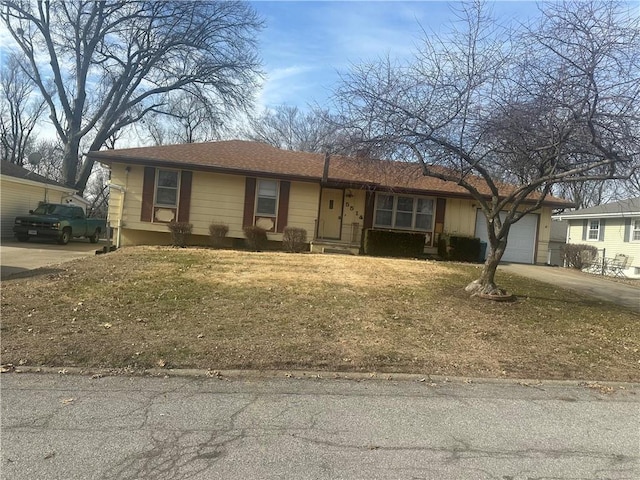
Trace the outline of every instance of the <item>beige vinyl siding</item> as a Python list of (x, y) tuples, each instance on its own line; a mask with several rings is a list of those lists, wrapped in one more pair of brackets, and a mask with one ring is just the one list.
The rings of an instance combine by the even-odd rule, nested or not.
[[(243, 238), (243, 221), (245, 186), (246, 176), (194, 171), (193, 176), (189, 220), (193, 227), (192, 243), (206, 243), (209, 235), (209, 224), (214, 223), (222, 223), (229, 226), (228, 237)], [(166, 224), (140, 221), (142, 198), (144, 167), (131, 165), (128, 173), (123, 164), (113, 164), (111, 171), (111, 182), (126, 189), (124, 206), (121, 211), (122, 194), (115, 189), (111, 190), (113, 200), (109, 206), (109, 219), (112, 227), (116, 228), (122, 210), (122, 245), (141, 244), (169, 244), (170, 240)], [(288, 225), (307, 229), (308, 238), (312, 238), (317, 214), (320, 187), (316, 184), (300, 182), (291, 182), (288, 219)], [(269, 234), (269, 239), (277, 241), (282, 240), (282, 234)]]
[(606, 257), (611, 258), (618, 254), (624, 254), (630, 256), (630, 267), (632, 271), (628, 271), (628, 275), (640, 275), (635, 273), (636, 268), (640, 269), (640, 241), (624, 241), (625, 225), (625, 218), (604, 218), (604, 234), (604, 241), (583, 240), (583, 219), (573, 219), (569, 220), (568, 243), (577, 244), (585, 244), (592, 245), (599, 249), (601, 255), (604, 248), (606, 252)]
[(313, 237), (318, 211), (320, 192), (320, 184), (301, 182), (291, 182), (287, 226), (300, 228), (304, 228), (307, 232), (307, 240), (310, 241)]
[(472, 200), (462, 199), (450, 199), (446, 199), (445, 215), (444, 232), (452, 235), (473, 236), (475, 232), (475, 228), (477, 203)]
[(62, 203), (72, 192), (62, 191), (53, 187), (47, 187), (43, 184), (28, 183), (17, 178), (2, 176), (0, 189), (1, 211), (0, 235), (4, 238), (9, 238), (13, 236), (13, 225), (16, 216), (28, 215), (29, 211), (35, 209), (40, 202)]
[(537, 211), (539, 220), (538, 223), (538, 235), (536, 263), (543, 264), (548, 262), (549, 243), (551, 230), (551, 216), (552, 212), (549, 207), (543, 207), (541, 210)]
[(140, 245), (171, 245), (171, 237), (169, 231), (160, 232), (140, 230), (134, 230), (123, 227), (121, 235), (121, 246)]
[(193, 224), (193, 233), (197, 235), (209, 235), (209, 224), (218, 223), (226, 224), (229, 228), (228, 236), (236, 238), (244, 237), (242, 229), (245, 187), (245, 177), (204, 172), (194, 172), (193, 177), (189, 222)]

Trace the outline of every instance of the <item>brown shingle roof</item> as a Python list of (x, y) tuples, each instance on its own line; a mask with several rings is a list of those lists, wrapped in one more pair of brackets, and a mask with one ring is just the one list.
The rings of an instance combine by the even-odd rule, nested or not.
[[(106, 164), (117, 163), (143, 164), (160, 166), (189, 167), (196, 169), (219, 171), (232, 173), (288, 177), (304, 180), (319, 181), (323, 179), (324, 155), (314, 153), (287, 151), (263, 143), (237, 140), (204, 143), (171, 145), (90, 152), (89, 156), (95, 160)], [(383, 161), (365, 161), (347, 157), (331, 156), (328, 177), (329, 183), (337, 183), (355, 187), (421, 192), (436, 194), (441, 193), (450, 196), (470, 197), (467, 190), (457, 184), (422, 175), (420, 166), (414, 163)], [(470, 177), (466, 180), (474, 181), (481, 193), (489, 195), (489, 189), (481, 178)], [(566, 206), (571, 204), (565, 200), (548, 196), (545, 203), (549, 205)], [(501, 183), (500, 190), (506, 194), (516, 186)]]

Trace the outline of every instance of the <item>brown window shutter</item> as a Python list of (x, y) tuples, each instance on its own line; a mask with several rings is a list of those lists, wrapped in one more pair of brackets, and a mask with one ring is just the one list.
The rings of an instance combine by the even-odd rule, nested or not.
[(364, 230), (372, 228), (373, 224), (374, 212), (374, 193), (370, 191), (366, 191), (365, 202), (365, 208), (363, 222), (363, 228)]
[(179, 198), (178, 222), (189, 222), (190, 204), (192, 185), (192, 172), (190, 171), (182, 170), (181, 175)]
[(290, 181), (280, 181), (279, 202), (278, 206), (277, 219), (277, 225), (276, 232), (281, 233), (287, 225), (288, 219), (288, 212), (290, 192)]
[(141, 215), (141, 221), (147, 222), (151, 222), (153, 217), (153, 209), (155, 185), (156, 169), (153, 167), (144, 167)]
[(434, 232), (440, 234), (444, 232), (445, 213), (446, 205), (446, 198), (437, 198), (436, 201), (435, 219)]
[(444, 224), (445, 218), (446, 199), (444, 198), (437, 198), (436, 203), (435, 222)]
[(255, 205), (256, 185), (256, 178), (248, 177), (246, 178), (245, 189), (244, 211), (243, 220), (243, 227), (252, 226), (254, 222), (254, 209)]

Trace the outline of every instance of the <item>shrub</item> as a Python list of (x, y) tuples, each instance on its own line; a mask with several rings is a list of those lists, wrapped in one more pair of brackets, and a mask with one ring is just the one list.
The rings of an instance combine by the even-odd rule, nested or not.
[(571, 268), (580, 269), (580, 270), (592, 263), (598, 257), (598, 248), (592, 245), (582, 244), (565, 244), (562, 248), (563, 259), (566, 266)]
[(285, 227), (283, 233), (283, 246), (286, 251), (294, 253), (298, 253), (306, 249), (307, 235), (306, 229), (295, 227)]
[(437, 244), (437, 253), (441, 260), (445, 260), (449, 259), (448, 245), (449, 237), (443, 233), (439, 238)]
[(213, 248), (221, 248), (224, 244), (224, 240), (230, 228), (224, 224), (211, 223), (209, 227), (210, 237)]
[(181, 247), (185, 247), (187, 243), (192, 231), (193, 225), (187, 222), (179, 222), (173, 221), (168, 224), (168, 227), (171, 233), (172, 241), (173, 246)]
[(256, 226), (248, 226), (243, 229), (246, 239), (246, 243), (249, 249), (256, 251), (260, 251), (264, 249), (266, 245), (268, 240), (267, 235), (267, 231), (263, 228)]
[(461, 236), (449, 235), (444, 234), (440, 236), (437, 247), (439, 257), (444, 260), (460, 261), (465, 262), (480, 262), (481, 242), (479, 238)]
[(449, 237), (448, 259), (455, 261), (468, 262), (478, 262), (480, 259), (481, 242), (479, 238), (460, 236), (452, 236)]
[(414, 257), (421, 257), (424, 253), (426, 234), (413, 232), (404, 232), (368, 229), (365, 234), (364, 253), (368, 255), (377, 256)]

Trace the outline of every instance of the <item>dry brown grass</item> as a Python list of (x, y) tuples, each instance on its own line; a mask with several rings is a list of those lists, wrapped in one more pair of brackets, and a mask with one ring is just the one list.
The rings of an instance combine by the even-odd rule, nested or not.
[(228, 369), (232, 368), (399, 372), (494, 377), (563, 378), (605, 380), (640, 380), (640, 325), (636, 314), (628, 310), (527, 279), (499, 273), (498, 281), (519, 297), (515, 303), (494, 303), (467, 296), (461, 288), (480, 272), (477, 266), (424, 261), (343, 256), (138, 247), (71, 263), (30, 277), (5, 281), (2, 285), (2, 362), (14, 364), (146, 369), (150, 367)]

